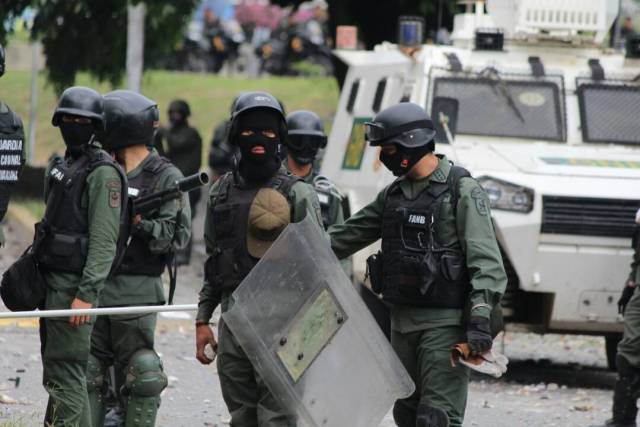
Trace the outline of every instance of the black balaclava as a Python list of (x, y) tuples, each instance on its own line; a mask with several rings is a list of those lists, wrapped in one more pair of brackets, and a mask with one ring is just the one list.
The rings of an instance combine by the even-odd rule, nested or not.
[(295, 162), (301, 165), (307, 165), (312, 163), (315, 159), (322, 143), (323, 139), (319, 137), (310, 135), (288, 135), (289, 141), (287, 145), (287, 151), (291, 156)]
[(72, 122), (68, 123), (62, 121), (59, 126), (60, 130), (68, 151), (72, 155), (78, 155), (82, 150), (83, 146), (90, 142), (95, 132), (94, 123), (81, 124)]
[[(415, 148), (408, 148), (395, 143), (397, 150), (393, 155), (388, 155), (381, 151), (380, 154), (380, 161), (396, 176), (401, 176), (406, 174), (414, 167), (416, 163), (426, 155), (434, 151), (433, 144), (429, 143)], [(382, 144), (383, 147), (386, 144)]]
[[(276, 112), (265, 109), (255, 109), (242, 114), (237, 118), (234, 134), (235, 142), (239, 147), (241, 158), (239, 165), (239, 174), (250, 183), (261, 183), (272, 177), (280, 167), (282, 161), (281, 152), (281, 136), (282, 120)], [(267, 130), (275, 132), (276, 138), (269, 138), (262, 133)], [(250, 130), (254, 133), (249, 136), (242, 136), (241, 132)]]
[(187, 119), (184, 113), (180, 111), (176, 110), (169, 110), (168, 117), (170, 123), (172, 127), (180, 127), (187, 124)]

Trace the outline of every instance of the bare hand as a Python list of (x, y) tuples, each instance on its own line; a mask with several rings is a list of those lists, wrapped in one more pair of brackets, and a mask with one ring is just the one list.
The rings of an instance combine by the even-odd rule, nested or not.
[(208, 324), (201, 324), (196, 326), (196, 357), (198, 361), (202, 364), (207, 365), (214, 361), (205, 356), (204, 349), (207, 344), (210, 344), (213, 349), (217, 352), (218, 345), (215, 338), (212, 330)]
[[(80, 326), (90, 321), (90, 316), (86, 315), (81, 315), (79, 316), (71, 316), (69, 319), (69, 323), (73, 326)], [(70, 309), (88, 309), (92, 308), (92, 304), (83, 301), (75, 297), (71, 305)]]

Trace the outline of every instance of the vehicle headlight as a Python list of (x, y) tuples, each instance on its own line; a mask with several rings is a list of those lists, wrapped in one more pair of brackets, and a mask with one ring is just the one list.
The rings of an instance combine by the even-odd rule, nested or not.
[(534, 191), (529, 188), (490, 177), (478, 177), (478, 181), (488, 195), (492, 209), (499, 210), (513, 211), (523, 213), (528, 213), (533, 210), (534, 196)]

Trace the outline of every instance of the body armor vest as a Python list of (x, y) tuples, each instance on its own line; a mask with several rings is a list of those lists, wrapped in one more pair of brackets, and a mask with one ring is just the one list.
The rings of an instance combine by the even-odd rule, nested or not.
[(89, 239), (89, 226), (88, 207), (81, 204), (88, 175), (98, 167), (106, 165), (114, 167), (121, 177), (120, 200), (121, 214), (117, 250), (112, 267), (112, 271), (120, 260), (128, 237), (128, 226), (130, 222), (126, 193), (127, 180), (120, 166), (104, 151), (94, 146), (85, 148), (83, 154), (76, 158), (57, 159), (50, 169), (47, 179), (49, 190), (44, 219), (36, 225), (36, 234), (33, 246), (39, 264), (47, 271), (82, 274), (88, 253)]
[[(122, 261), (116, 271), (116, 274), (139, 275), (158, 277), (162, 275), (169, 260), (167, 254), (160, 254), (152, 253), (149, 247), (149, 243), (142, 237), (133, 235), (125, 251)], [(160, 177), (163, 171), (172, 166), (171, 162), (165, 158), (151, 153), (151, 157), (140, 173), (134, 178), (129, 179), (128, 185), (129, 185), (128, 193), (133, 199), (151, 194), (155, 191)], [(145, 219), (152, 219), (157, 213), (152, 211)]]
[(23, 151), (24, 141), (24, 132), (22, 123), (19, 117), (14, 113), (4, 104), (0, 101), (0, 221), (4, 216), (8, 206), (11, 189), (19, 180), (19, 175), (24, 159)]
[[(457, 203), (458, 180), (470, 174), (462, 168), (452, 166), (447, 183), (432, 182), (413, 200), (406, 200), (397, 180), (389, 187), (384, 202), (382, 229), (382, 273), (384, 289), (382, 293), (384, 299), (389, 303), (439, 308), (464, 308), (470, 287), (469, 276), (464, 255), (460, 249), (443, 245), (438, 236), (436, 223), (442, 225), (443, 221), (449, 222), (455, 227), (455, 207)], [(449, 200), (453, 208), (453, 214), (446, 218), (440, 218), (442, 205), (445, 201), (447, 195), (451, 195)]]
[(261, 188), (272, 188), (280, 192), (289, 202), (293, 206), (290, 194), (291, 189), (300, 179), (290, 174), (278, 173), (264, 184), (255, 188), (243, 188), (234, 181), (233, 173), (229, 172), (221, 178), (219, 191), (213, 202), (212, 213), (215, 247), (206, 267), (209, 283), (224, 291), (233, 291), (249, 273), (259, 260), (250, 255), (247, 248), (248, 219), (251, 206), (254, 199)]

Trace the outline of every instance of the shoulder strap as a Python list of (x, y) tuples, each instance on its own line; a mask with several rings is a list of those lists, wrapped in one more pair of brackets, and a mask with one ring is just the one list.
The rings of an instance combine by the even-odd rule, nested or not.
[(170, 160), (162, 156), (158, 155), (156, 159), (152, 162), (150, 162), (142, 169), (146, 172), (148, 172), (154, 175), (160, 174), (164, 170), (173, 165)]
[(280, 173), (276, 175), (270, 184), (271, 187), (277, 190), (287, 198), (287, 200), (290, 200), (290, 196), (291, 190), (294, 185), (299, 182), (304, 182), (301, 178), (287, 172), (288, 173)]
[(218, 201), (225, 202), (228, 197), (230, 187), (232, 179), (232, 172), (226, 172), (220, 179), (219, 189), (214, 201), (214, 204), (218, 202)]
[(454, 217), (457, 213), (457, 204), (459, 200), (460, 192), (460, 188), (459, 182), (461, 178), (472, 177), (469, 171), (462, 167), (454, 165), (455, 164), (451, 163), (451, 168), (447, 180), (447, 184), (451, 193), (451, 202), (453, 207)]

